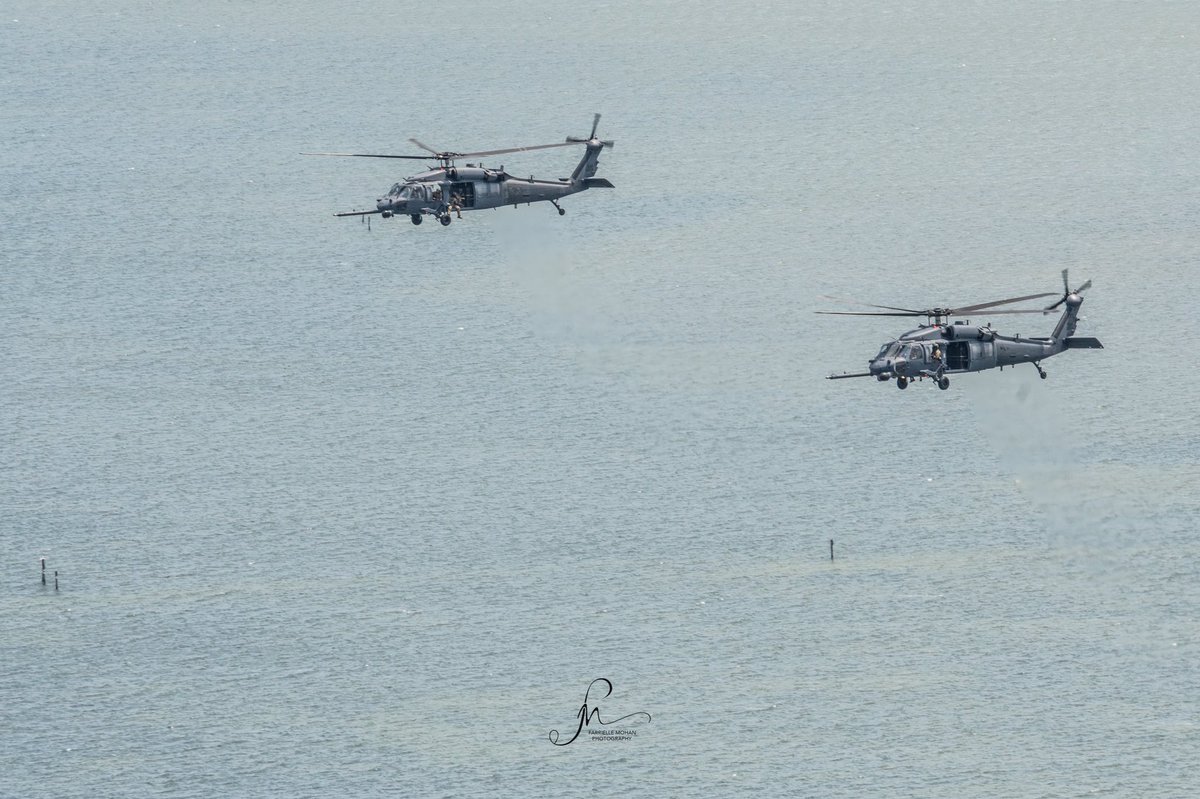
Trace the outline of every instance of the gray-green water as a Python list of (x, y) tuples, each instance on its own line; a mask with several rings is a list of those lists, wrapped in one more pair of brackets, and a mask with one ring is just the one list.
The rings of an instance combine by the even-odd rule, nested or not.
[[(0, 796), (14, 796), (683, 796), (1183, 797), (1197, 791), (1200, 423), (1191, 337), (1196, 332), (1200, 7), (1187, 2), (495, 3), (462, 6), (107, 2), (93, 5), (15, 1), (0, 14)], [(1061, 269), (1091, 280), (1080, 331), (1107, 346), (1046, 361), (1046, 382), (1028, 368), (955, 379), (950, 391), (821, 379), (864, 363), (904, 322), (815, 317), (827, 293), (910, 307), (1056, 290)], [(458, 150), (538, 143), (586, 133), (594, 110), (617, 147), (600, 164), (617, 189), (568, 199), (563, 219), (548, 206), (472, 214), (448, 227), (332, 219), (331, 212), (367, 205), (405, 171), (391, 162), (301, 158), (300, 150), (407, 151), (407, 137)], [(570, 731), (589, 681), (612, 680), (602, 717), (649, 712), (633, 740), (550, 745), (549, 730)], [(555, 150), (502, 159), (517, 174), (566, 175), (576, 154)], [(1044, 335), (1053, 319), (998, 317), (999, 329)], [(38, 558), (60, 573), (60, 591), (39, 585)]]

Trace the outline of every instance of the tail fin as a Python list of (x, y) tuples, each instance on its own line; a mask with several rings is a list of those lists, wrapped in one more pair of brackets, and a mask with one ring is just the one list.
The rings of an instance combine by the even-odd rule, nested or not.
[(571, 180), (575, 184), (585, 179), (594, 176), (597, 170), (599, 156), (604, 146), (598, 143), (594, 145), (589, 141), (586, 145), (586, 152), (572, 173)]
[(1082, 300), (1077, 295), (1073, 298), (1067, 298), (1066, 307), (1052, 334), (1052, 338), (1056, 343), (1061, 345), (1074, 334), (1076, 327), (1079, 310)]
[(576, 142), (585, 144), (586, 152), (572, 173), (571, 178), (571, 183), (581, 183), (594, 176), (597, 170), (599, 156), (605, 147), (611, 148), (615, 142), (599, 140), (596, 136), (596, 130), (601, 116), (598, 112), (594, 117), (593, 126), (588, 138), (574, 137), (567, 137), (566, 142)]
[[(1062, 298), (1044, 310), (1052, 310), (1060, 305), (1065, 305), (1064, 313), (1058, 322), (1052, 334), (1052, 339), (1055, 351), (1059, 352), (1072, 346), (1069, 342), (1075, 331), (1079, 312), (1083, 300), (1081, 293), (1092, 285), (1091, 279), (1075, 290), (1070, 289), (1068, 281), (1068, 270), (1064, 269), (1062, 273), (1064, 285), (1064, 293)], [(1085, 346), (1077, 343), (1075, 347)]]

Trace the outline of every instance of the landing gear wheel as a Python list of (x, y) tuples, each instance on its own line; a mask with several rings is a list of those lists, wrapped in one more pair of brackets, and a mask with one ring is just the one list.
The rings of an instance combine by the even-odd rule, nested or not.
[(423, 222), (423, 218), (421, 214), (411, 214), (411, 220), (413, 225), (419, 225)]
[(439, 217), (440, 222), (443, 226), (447, 226), (451, 224), (452, 218), (448, 213)]
[(565, 215), (566, 212), (564, 208), (559, 207), (558, 210), (558, 214), (561, 216)]
[(942, 390), (948, 390), (950, 382), (948, 377), (942, 376), (937, 381), (938, 388)]
[(907, 388), (909, 381), (906, 377), (901, 376), (896, 378), (897, 388), (903, 390)]
[(1043, 370), (1039, 370), (1039, 374), (1041, 379), (1043, 379), (1043, 380), (1047, 378), (1047, 373)]

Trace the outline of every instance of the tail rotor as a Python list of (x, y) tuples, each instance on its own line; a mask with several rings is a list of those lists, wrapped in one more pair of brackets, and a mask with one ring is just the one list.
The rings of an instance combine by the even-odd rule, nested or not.
[(565, 139), (567, 143), (580, 143), (589, 144), (594, 142), (604, 147), (612, 148), (615, 143), (611, 140), (607, 140), (601, 141), (596, 139), (596, 132), (601, 115), (599, 112), (594, 114), (593, 126), (588, 137), (579, 137), (569, 136)]
[(1069, 284), (1068, 269), (1062, 269), (1062, 275), (1064, 286), (1064, 292), (1062, 297), (1055, 303), (1042, 310), (1047, 313), (1054, 310), (1067, 301), (1072, 294), (1079, 295), (1092, 286), (1092, 280), (1090, 279), (1073, 291), (1070, 288)]

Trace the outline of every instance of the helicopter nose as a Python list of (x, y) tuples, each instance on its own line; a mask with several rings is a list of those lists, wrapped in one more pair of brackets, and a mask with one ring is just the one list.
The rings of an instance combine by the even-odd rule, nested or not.
[(872, 361), (869, 365), (869, 370), (872, 375), (878, 375), (892, 372), (892, 364), (891, 360), (885, 360), (881, 358)]

